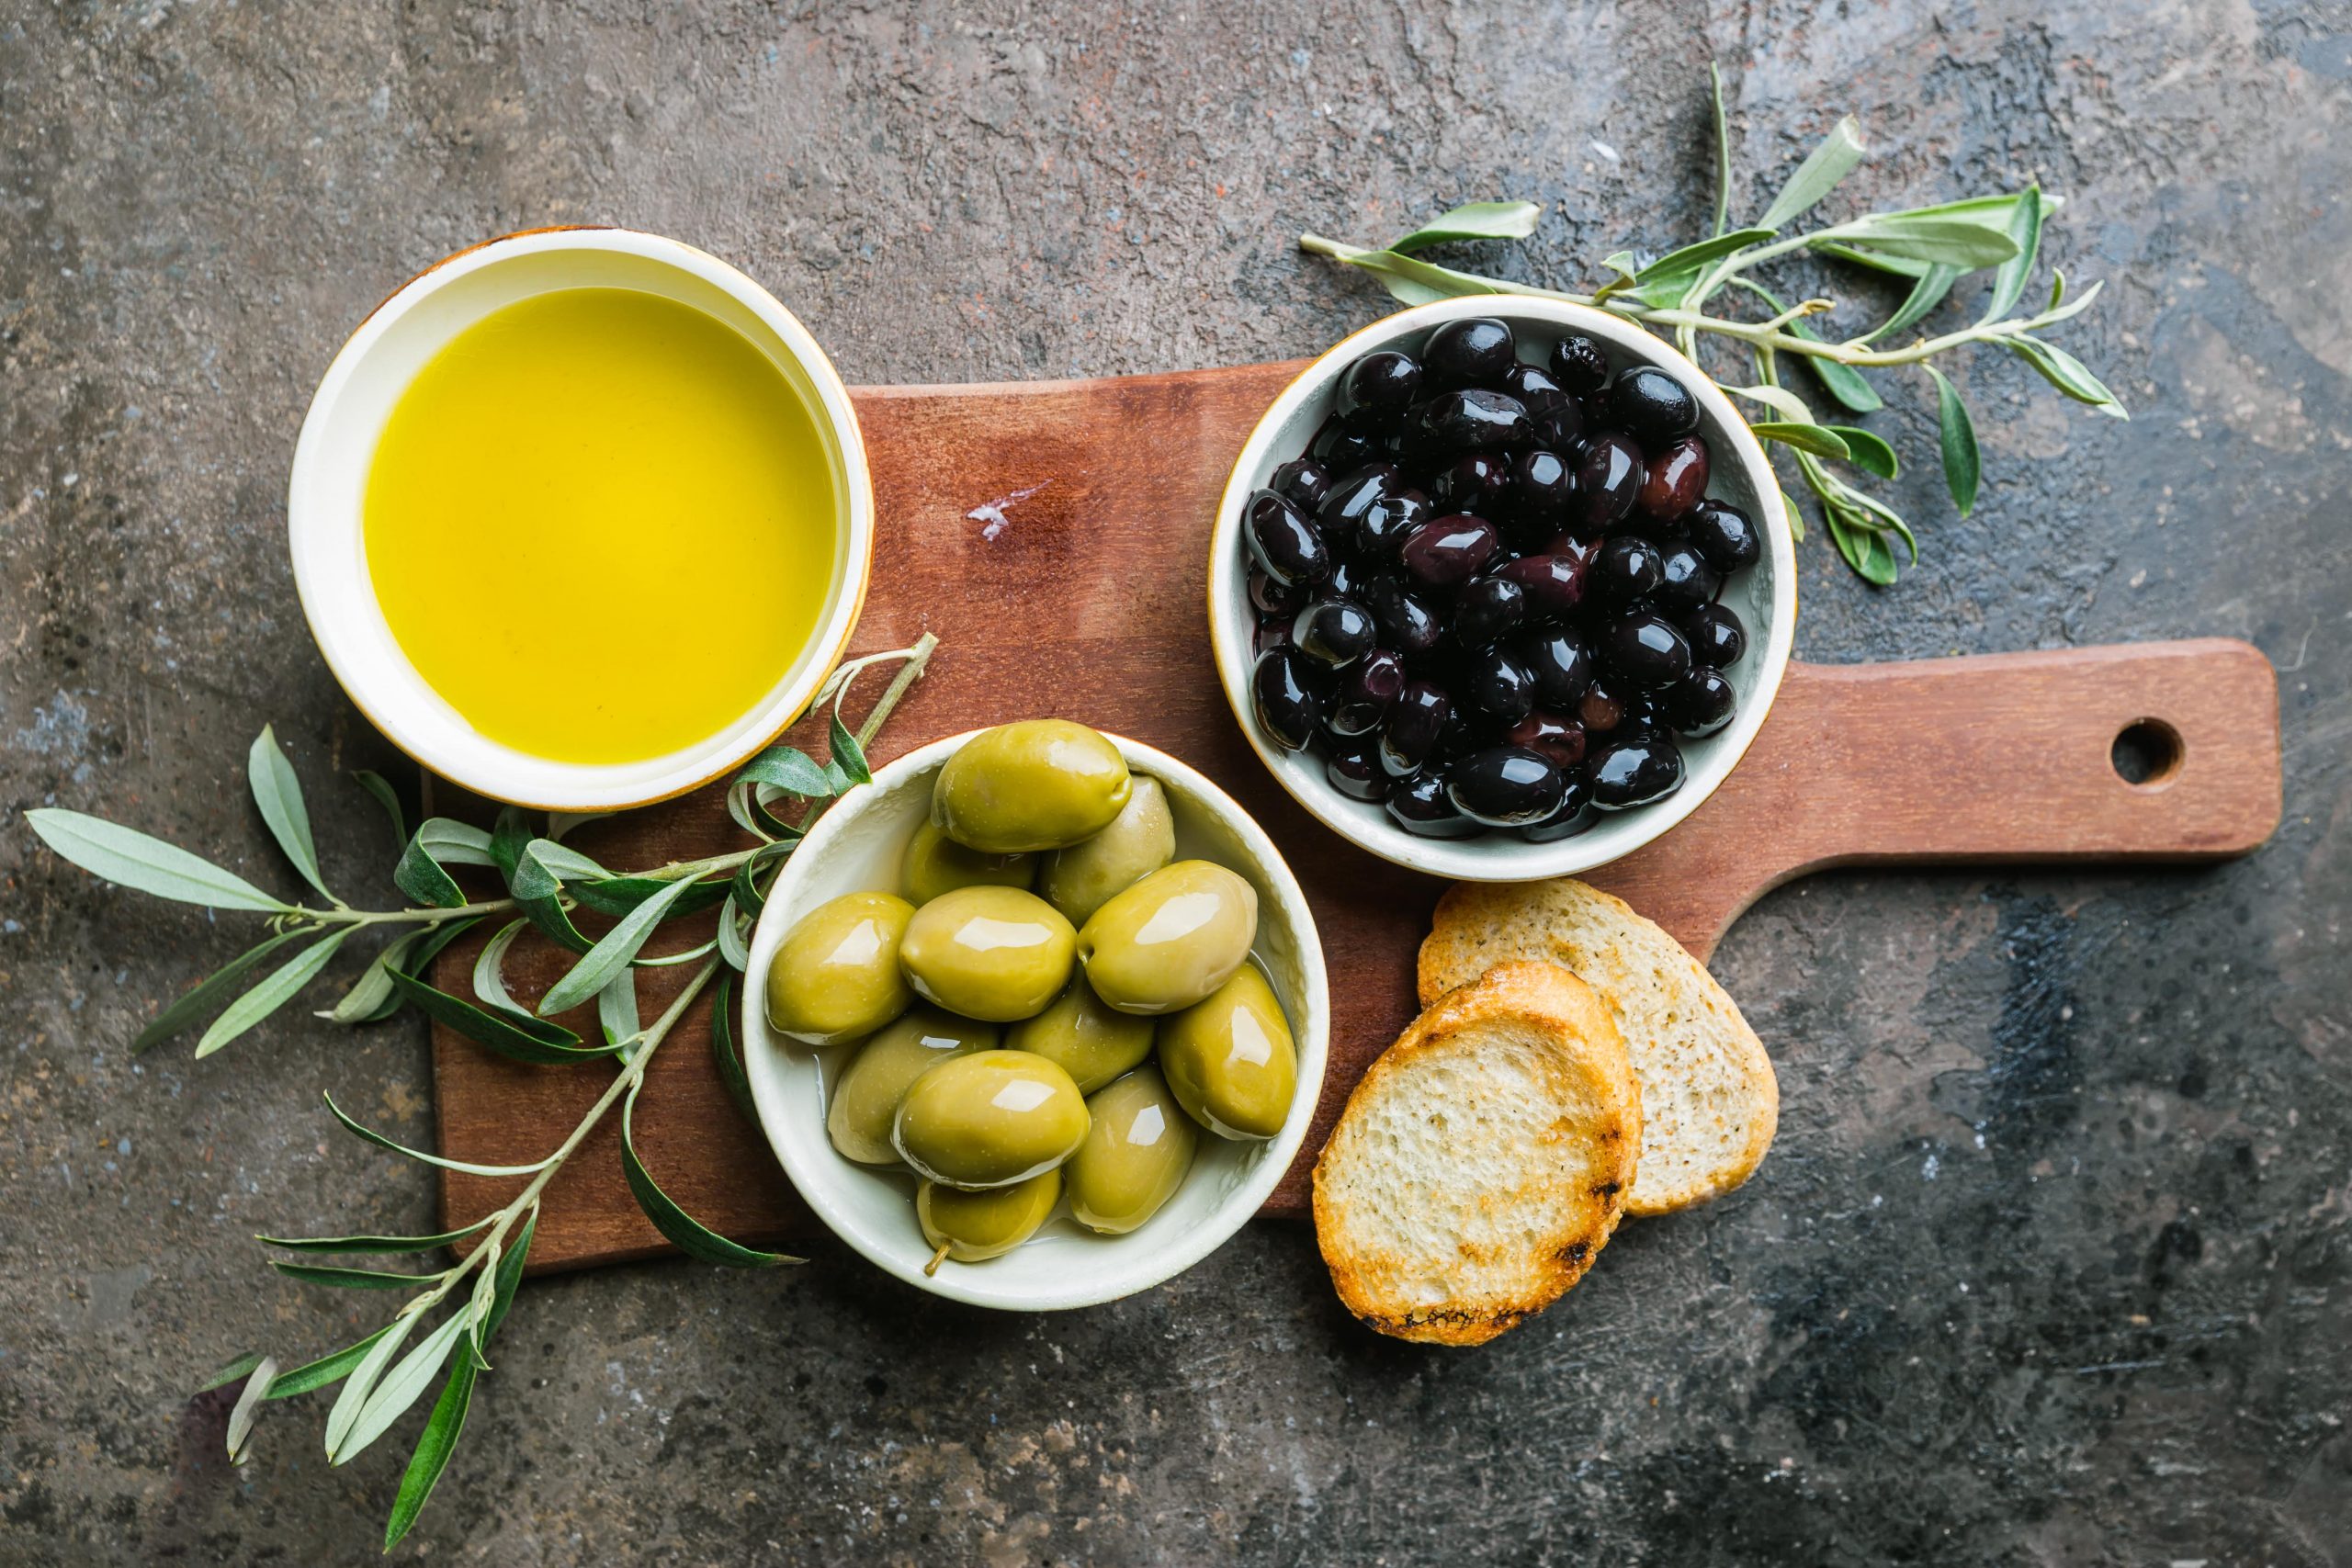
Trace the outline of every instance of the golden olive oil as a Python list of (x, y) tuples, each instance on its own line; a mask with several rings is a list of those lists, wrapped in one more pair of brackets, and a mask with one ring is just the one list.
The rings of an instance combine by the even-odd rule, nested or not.
[(395, 405), (373, 455), (364, 502), (364, 541), (374, 593), (400, 646), (426, 682), (484, 736), (527, 753), (578, 764), (643, 761), (691, 745), (723, 729), (764, 698), (814, 635), (840, 549), (836, 477), (810, 409), (775, 365), (745, 339), (707, 314), (661, 296), (616, 288), (576, 288), (528, 299), (496, 311), (458, 335), (428, 363)]

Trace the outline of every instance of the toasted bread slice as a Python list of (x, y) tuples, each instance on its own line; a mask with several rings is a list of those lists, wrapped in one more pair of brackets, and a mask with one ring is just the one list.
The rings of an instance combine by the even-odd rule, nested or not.
[(1606, 1002), (1624, 1039), (1641, 1090), (1644, 1142), (1628, 1210), (1637, 1216), (1672, 1212), (1725, 1193), (1743, 1183), (1762, 1160), (1777, 1128), (1778, 1084), (1767, 1052), (1729, 997), (1700, 963), (1667, 932), (1612, 896), (1569, 878), (1516, 885), (1459, 884), (1442, 897), (1419, 957), (1419, 993), (1424, 1006), (1507, 960), (1533, 959), (1561, 964), (1589, 983)]
[(1354, 1089), (1314, 1170), (1313, 1209), (1318, 1242), (1343, 1304), (1375, 1330), (1404, 1339), (1451, 1345), (1483, 1344), (1548, 1305), (1577, 1282), (1610, 1239), (1634, 1180), (1641, 1138), (1639, 1094), (1622, 1040), (1605, 1008), (1586, 984), (1549, 963), (1508, 963), (1425, 1010), (1373, 1066)]

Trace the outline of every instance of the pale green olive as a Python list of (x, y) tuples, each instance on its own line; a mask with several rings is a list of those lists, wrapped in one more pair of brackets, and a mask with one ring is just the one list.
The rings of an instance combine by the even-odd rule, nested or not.
[(1083, 1141), (1089, 1123), (1084, 1100), (1065, 1070), (1041, 1057), (1023, 1052), (990, 1050), (953, 1057), (928, 1069), (910, 1085), (899, 1102), (892, 1140), (901, 1157), (925, 1179), (970, 1190), (1001, 1187), (1060, 1165)]
[(998, 1047), (1000, 1031), (993, 1025), (956, 1017), (933, 1008), (917, 1005), (862, 1043), (834, 1085), (827, 1116), (827, 1130), (833, 1145), (846, 1158), (865, 1164), (891, 1165), (899, 1159), (890, 1139), (897, 1107), (910, 1085), (928, 1068), (952, 1057)]
[(1157, 1043), (1159, 1066), (1176, 1100), (1193, 1119), (1223, 1137), (1262, 1140), (1278, 1134), (1288, 1118), (1297, 1085), (1295, 1049), (1281, 1004), (1256, 966), (1245, 966), (1207, 999), (1159, 1021)]
[(1082, 842), (1054, 852), (1045, 862), (1039, 883), (1040, 893), (1076, 925), (1081, 926), (1112, 897), (1169, 863), (1174, 853), (1173, 820), (1164, 791), (1157, 780), (1135, 777), (1128, 801), (1110, 825)]
[(1069, 922), (1043, 900), (1023, 890), (997, 886), (974, 886), (954, 890), (922, 906), (909, 922), (899, 950), (899, 963), (914, 990), (926, 999), (966, 1017), (1001, 1022), (1027, 1018), (1044, 1010), (1067, 984), (1072, 965), (1076, 937)]
[(1148, 1066), (1116, 1080), (1088, 1100), (1091, 1125), (1087, 1137), (1064, 1168), (1073, 1216), (1091, 1230), (1123, 1235), (1147, 1223), (1179, 1188), (1192, 1167), (1197, 1142), (1197, 1127), (1171, 1095), (1159, 1071)]
[(1038, 860), (1027, 854), (999, 854), (972, 850), (952, 840), (938, 825), (927, 821), (918, 828), (904, 852), (901, 878), (908, 897), (919, 907), (956, 888), (975, 886), (999, 886), (1027, 889), (1035, 884), (1038, 872)]
[(1143, 1014), (1162, 1014), (1191, 1006), (1223, 986), (1245, 962), (1256, 936), (1257, 894), (1250, 883), (1233, 871), (1210, 862), (1191, 859), (1167, 866), (1111, 898), (1089, 919), (1078, 936), (1078, 955), (1097, 994), (1114, 1010)]
[(885, 893), (856, 893), (835, 897), (805, 916), (789, 930), (768, 972), (766, 981), (767, 1017), (772, 1027), (792, 1039), (819, 1047), (870, 1032), (899, 1015), (913, 1000), (899, 963), (901, 942), (916, 911), (909, 902)]
[(1104, 1006), (1081, 975), (1050, 1006), (1034, 1017), (1012, 1024), (1005, 1032), (1004, 1047), (1033, 1053), (1052, 1061), (1069, 1072), (1082, 1094), (1091, 1094), (1143, 1062), (1152, 1050), (1154, 1028), (1151, 1019), (1121, 1012)]
[(1109, 826), (1130, 797), (1131, 781), (1124, 758), (1108, 739), (1089, 728), (1063, 719), (1021, 721), (980, 732), (957, 750), (942, 768), (934, 786), (932, 818), (957, 842), (992, 854), (1051, 850), (1078, 842)]
[(933, 1275), (942, 1261), (978, 1262), (1000, 1257), (1030, 1238), (1051, 1213), (1062, 1192), (1063, 1176), (1057, 1168), (1009, 1186), (984, 1191), (963, 1190), (925, 1180), (919, 1185), (914, 1206), (925, 1242), (935, 1249), (923, 1272)]

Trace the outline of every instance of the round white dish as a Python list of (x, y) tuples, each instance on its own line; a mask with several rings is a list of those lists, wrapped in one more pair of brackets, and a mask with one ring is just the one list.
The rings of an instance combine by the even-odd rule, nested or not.
[[(314, 395), (297, 446), (287, 506), (293, 570), (305, 615), (323, 656), (353, 702), (396, 745), (431, 771), (491, 798), (541, 807), (587, 812), (639, 806), (685, 792), (736, 767), (798, 716), (849, 639), (866, 590), (874, 535), (874, 503), (866, 457), (855, 413), (838, 374), (807, 330), (755, 281), (718, 259), (671, 239), (618, 229), (563, 228), (509, 234), (447, 258), (413, 279), (373, 311), (336, 355)], [(809, 644), (754, 707), (719, 733), (662, 756), (618, 764), (574, 764), (522, 752), (484, 737), (424, 681), (396, 642), (370, 585), (362, 530), (362, 504), (375, 446), (395, 405), (420, 370), (454, 337), (491, 313), (526, 298), (573, 288), (620, 288), (656, 294), (693, 307), (730, 327), (772, 361), (812, 412), (834, 471), (839, 528), (835, 571)]]
[[(1780, 491), (1767, 458), (1729, 400), (1706, 376), (1663, 339), (1605, 311), (1566, 302), (1511, 296), (1482, 296), (1440, 301), (1402, 310), (1346, 338), (1315, 361), (1277, 397), (1244, 445), (1221, 499), (1210, 545), (1208, 610), (1215, 662), (1228, 703), (1253, 749), (1286, 790), (1310, 813), (1351, 842), (1397, 864), (1457, 880), (1519, 881), (1579, 873), (1621, 858), (1665, 833), (1700, 806), (1738, 762), (1764, 722), (1791, 656), (1796, 607), (1793, 545)], [(1461, 840), (1433, 840), (1408, 833), (1382, 807), (1342, 796), (1327, 780), (1321, 761), (1310, 752), (1286, 753), (1269, 739), (1254, 717), (1250, 692), (1254, 613), (1247, 594), (1248, 565), (1239, 533), (1244, 504), (1280, 464), (1302, 453), (1329, 413), (1338, 380), (1356, 357), (1384, 348), (1418, 349), (1428, 331), (1449, 321), (1490, 316), (1510, 321), (1521, 338), (1547, 344), (1573, 332), (1600, 340), (1618, 369), (1636, 363), (1658, 366), (1693, 391), (1713, 459), (1708, 495), (1739, 507), (1757, 522), (1766, 543), (1762, 560), (1740, 573), (1722, 598), (1741, 618), (1750, 637), (1747, 655), (1726, 671), (1738, 697), (1737, 716), (1717, 735), (1682, 744), (1688, 773), (1681, 790), (1659, 804), (1616, 813), (1598, 813), (1589, 830), (1552, 843), (1533, 844), (1499, 830)]]
[(790, 926), (826, 900), (850, 892), (898, 889), (904, 844), (928, 814), (935, 773), (969, 734), (934, 741), (893, 761), (831, 807), (784, 864), (753, 931), (740, 1022), (744, 1066), (764, 1133), (792, 1182), (815, 1213), (849, 1247), (915, 1288), (973, 1305), (1026, 1311), (1070, 1309), (1114, 1301), (1179, 1274), (1228, 1239), (1261, 1205), (1297, 1156), (1317, 1103), (1326, 1065), (1329, 1022), (1328, 984), (1320, 942), (1305, 896), (1269, 838), (1230, 797), (1193, 769), (1150, 747), (1111, 734), (1132, 771), (1159, 779), (1173, 809), (1177, 857), (1215, 859), (1250, 879), (1261, 899), (1256, 953), (1289, 1018), (1297, 1054), (1298, 1084), (1290, 1116), (1275, 1139), (1239, 1143), (1203, 1133), (1193, 1168), (1181, 1189), (1148, 1224), (1123, 1236), (1088, 1233), (1060, 1209), (1035, 1238), (1006, 1256), (978, 1264), (943, 1263), (935, 1276), (923, 1273), (931, 1256), (914, 1215), (912, 1173), (855, 1165), (835, 1151), (825, 1131), (826, 1093), (855, 1043), (817, 1053), (786, 1043), (766, 1024), (764, 975)]

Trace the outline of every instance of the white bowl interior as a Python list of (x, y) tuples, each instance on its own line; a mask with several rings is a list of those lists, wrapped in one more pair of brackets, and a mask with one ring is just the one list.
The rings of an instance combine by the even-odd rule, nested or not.
[[(1396, 863), (1459, 880), (1511, 881), (1570, 874), (1618, 859), (1668, 830), (1699, 806), (1727, 774), (1759, 729), (1790, 657), (1796, 612), (1793, 546), (1777, 483), (1759, 446), (1721, 389), (1663, 340), (1605, 312), (1561, 301), (1489, 296), (1442, 301), (1401, 311), (1351, 336), (1317, 360), (1276, 400), (1246, 442), (1223, 497), (1213, 536), (1209, 590), (1212, 639), (1221, 682), (1250, 743), (1284, 788), (1317, 818), (1351, 841)], [(1268, 740), (1254, 717), (1250, 689), (1254, 612), (1247, 595), (1248, 566), (1239, 533), (1243, 504), (1280, 464), (1302, 454), (1329, 413), (1339, 377), (1358, 356), (1384, 348), (1417, 350), (1431, 328), (1449, 321), (1487, 315), (1510, 321), (1520, 337), (1522, 359), (1572, 332), (1592, 336), (1609, 347), (1613, 367), (1654, 363), (1693, 390), (1713, 458), (1708, 495), (1737, 506), (1756, 521), (1767, 546), (1761, 561), (1738, 574), (1722, 597), (1748, 630), (1748, 653), (1725, 672), (1739, 700), (1736, 720), (1713, 737), (1682, 742), (1688, 776), (1677, 795), (1654, 806), (1611, 814), (1597, 813), (1591, 829), (1566, 840), (1538, 846), (1500, 831), (1453, 841), (1420, 838), (1400, 829), (1381, 807), (1346, 798), (1329, 785), (1318, 756), (1283, 751)]]
[(1148, 1223), (1124, 1236), (1102, 1236), (1075, 1224), (1064, 1205), (1034, 1239), (1006, 1256), (978, 1264), (944, 1263), (934, 1277), (922, 1273), (931, 1254), (915, 1218), (911, 1173), (855, 1165), (833, 1149), (824, 1127), (828, 1089), (856, 1048), (854, 1043), (814, 1054), (781, 1040), (765, 1023), (763, 975), (792, 923), (823, 902), (849, 892), (898, 889), (903, 846), (928, 814), (935, 773), (967, 735), (925, 746), (896, 761), (831, 809), (786, 862), (754, 931), (741, 1021), (744, 1065), (763, 1128), (789, 1178), (817, 1214), (848, 1245), (892, 1274), (926, 1291), (969, 1303), (1018, 1310), (1069, 1309), (1114, 1300), (1173, 1276), (1223, 1243), (1259, 1209), (1296, 1156), (1317, 1103), (1328, 1051), (1328, 989), (1321, 946), (1303, 894), (1270, 840), (1230, 798), (1197, 773), (1152, 748), (1114, 735), (1133, 771), (1159, 779), (1171, 805), (1178, 857), (1212, 859), (1247, 876), (1260, 895), (1260, 928), (1255, 952), (1289, 1018), (1298, 1055), (1298, 1088), (1282, 1134), (1266, 1142), (1237, 1142), (1204, 1133), (1186, 1183)]
[[(299, 443), (289, 493), (288, 522), (297, 584), (316, 640), (350, 697), (393, 742), (443, 775), (488, 796), (537, 806), (592, 810), (644, 803), (692, 787), (745, 758), (798, 716), (853, 626), (863, 593), (872, 537), (870, 483), (854, 412), (837, 376), (806, 330), (746, 276), (675, 241), (618, 230), (578, 230), (514, 235), (453, 257), (411, 282), (372, 314), (339, 353), (315, 395)], [(835, 573), (808, 645), (753, 708), (717, 735), (666, 755), (619, 764), (574, 764), (521, 752), (481, 735), (422, 678), (402, 651), (379, 609), (369, 578), (362, 528), (364, 494), (375, 447), (390, 413), (418, 372), (456, 336), (501, 308), (543, 293), (594, 286), (657, 294), (700, 310), (734, 330), (772, 362), (809, 409), (827, 457), (836, 501)]]

